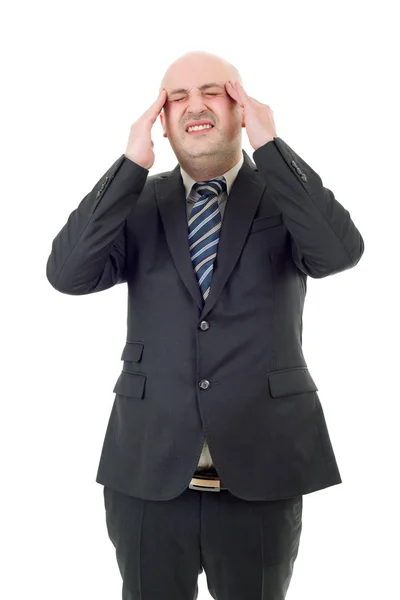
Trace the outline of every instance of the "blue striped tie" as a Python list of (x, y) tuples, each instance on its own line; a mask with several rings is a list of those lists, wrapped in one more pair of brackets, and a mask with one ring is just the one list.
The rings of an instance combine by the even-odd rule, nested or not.
[(204, 301), (206, 300), (209, 294), (213, 272), (214, 261), (217, 254), (221, 225), (221, 215), (218, 204), (218, 195), (223, 192), (227, 192), (226, 178), (222, 176), (211, 180), (194, 183), (193, 188), (199, 196), (190, 214), (189, 223), (189, 240), (190, 254), (194, 269)]

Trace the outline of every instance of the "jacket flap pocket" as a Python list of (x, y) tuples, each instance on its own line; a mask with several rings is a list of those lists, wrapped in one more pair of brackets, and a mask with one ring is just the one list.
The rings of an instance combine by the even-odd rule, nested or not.
[(135, 373), (128, 371), (122, 371), (114, 387), (113, 392), (120, 395), (132, 397), (137, 398), (143, 398), (146, 379), (146, 375), (139, 373)]
[(122, 353), (121, 360), (133, 362), (138, 362), (141, 360), (144, 344), (140, 342), (127, 342)]
[(280, 397), (288, 395), (294, 395), (309, 392), (316, 392), (318, 389), (307, 367), (295, 367), (297, 368), (286, 369), (270, 373), (268, 374), (270, 392), (272, 397)]
[(251, 228), (250, 233), (280, 225), (283, 223), (282, 215), (278, 214), (273, 216), (261, 217), (254, 220)]

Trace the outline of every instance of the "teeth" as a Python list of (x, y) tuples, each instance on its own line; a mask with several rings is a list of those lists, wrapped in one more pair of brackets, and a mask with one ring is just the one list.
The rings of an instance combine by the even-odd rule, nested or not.
[(193, 131), (201, 130), (203, 129), (212, 128), (212, 125), (202, 125), (200, 126), (192, 126), (188, 128), (188, 132)]

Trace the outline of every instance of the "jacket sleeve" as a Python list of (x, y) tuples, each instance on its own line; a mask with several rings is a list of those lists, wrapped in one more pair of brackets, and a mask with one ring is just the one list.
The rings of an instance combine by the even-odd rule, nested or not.
[(322, 278), (354, 267), (359, 261), (364, 251), (364, 242), (348, 211), (336, 200), (333, 192), (323, 186), (322, 181), (318, 174), (278, 136), (252, 153), (259, 172), (266, 182), (268, 190), (277, 206), (281, 210), (284, 223), (290, 234), (293, 260), (298, 268), (304, 273), (314, 278)]
[(56, 290), (70, 295), (81, 295), (101, 291), (126, 281), (125, 271), (126, 259), (125, 234), (126, 218), (136, 203), (144, 187), (149, 171), (122, 155), (99, 180), (90, 193), (85, 196), (78, 206), (70, 215), (64, 226), (53, 240), (51, 252), (47, 260), (46, 273), (47, 279)]

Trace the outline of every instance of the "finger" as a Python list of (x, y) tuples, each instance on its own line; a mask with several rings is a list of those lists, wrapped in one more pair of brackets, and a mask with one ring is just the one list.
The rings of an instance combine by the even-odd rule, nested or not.
[(229, 81), (227, 82), (226, 82), (225, 86), (228, 93), (233, 99), (234, 101), (238, 102), (239, 99), (238, 96), (237, 92), (230, 81)]
[(239, 98), (239, 99), (238, 103), (243, 107), (248, 101), (247, 95), (246, 94), (244, 90), (239, 81), (234, 81), (233, 84), (235, 90)]
[(166, 88), (161, 88), (157, 99), (155, 103), (155, 105), (159, 105), (162, 107), (164, 105), (167, 98), (167, 93), (165, 89)]
[(166, 90), (163, 88), (161, 88), (158, 97), (155, 102), (151, 105), (147, 112), (147, 113), (151, 118), (155, 120), (161, 111), (161, 110), (165, 104), (167, 99), (167, 94)]
[(230, 88), (229, 88), (231, 95), (238, 104), (242, 107), (244, 106), (243, 100), (236, 85), (236, 81), (229, 81), (229, 84)]

